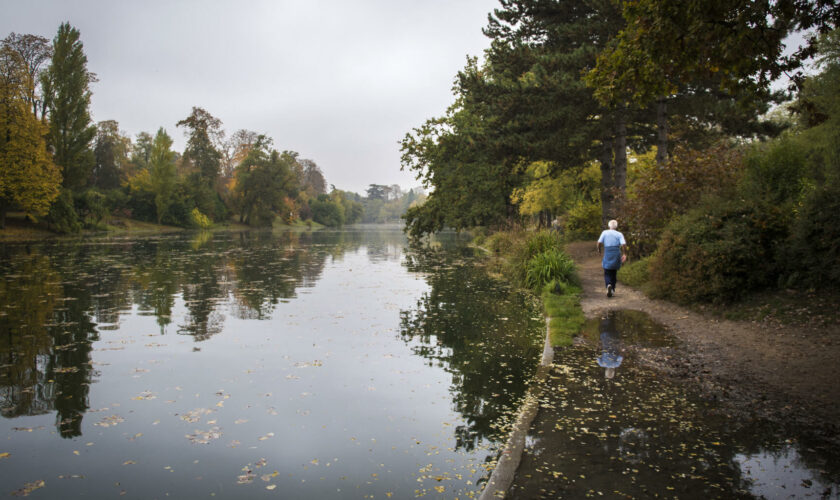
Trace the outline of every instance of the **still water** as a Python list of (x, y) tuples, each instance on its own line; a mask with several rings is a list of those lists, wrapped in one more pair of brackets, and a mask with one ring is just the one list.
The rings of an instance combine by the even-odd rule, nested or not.
[(764, 421), (729, 415), (720, 407), (691, 393), (685, 385), (678, 385), (644, 367), (639, 358), (652, 350), (666, 349), (677, 341), (642, 311), (612, 311), (588, 322), (576, 346), (556, 351), (552, 371), (546, 385), (539, 412), (527, 437), (527, 446), (515, 482), (508, 493), (511, 498), (606, 498), (755, 499), (840, 499), (836, 450), (820, 449), (805, 437)]
[(112, 238), (0, 245), (0, 494), (31, 495), (36, 498), (104, 497), (155, 498), (351, 498), (470, 497), (478, 491), (538, 363), (544, 328), (539, 308), (531, 300), (472, 267), (472, 253), (450, 236), (421, 248), (410, 248), (398, 228), (307, 233), (207, 233), (141, 238)]

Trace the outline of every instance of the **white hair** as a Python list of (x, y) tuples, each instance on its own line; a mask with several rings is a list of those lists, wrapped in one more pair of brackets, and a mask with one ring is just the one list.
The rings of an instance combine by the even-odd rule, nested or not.
[(615, 220), (610, 220), (608, 223), (608, 227), (613, 230), (614, 230), (617, 228), (618, 224), (619, 223)]

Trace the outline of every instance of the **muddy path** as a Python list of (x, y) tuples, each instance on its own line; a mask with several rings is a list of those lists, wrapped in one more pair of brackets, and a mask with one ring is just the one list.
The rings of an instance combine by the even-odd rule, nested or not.
[(718, 402), (730, 414), (738, 418), (772, 420), (812, 439), (820, 447), (840, 446), (840, 321), (825, 327), (793, 326), (725, 320), (698, 313), (671, 303), (647, 298), (640, 292), (619, 283), (617, 292), (611, 299), (606, 296), (600, 259), (593, 241), (568, 244), (567, 250), (578, 264), (583, 289), (582, 306), (588, 318), (596, 317), (610, 310), (626, 309), (644, 311), (656, 321), (666, 326), (681, 342), (677, 348), (645, 351), (638, 353), (643, 362), (664, 376), (684, 381), (698, 389), (703, 396)]

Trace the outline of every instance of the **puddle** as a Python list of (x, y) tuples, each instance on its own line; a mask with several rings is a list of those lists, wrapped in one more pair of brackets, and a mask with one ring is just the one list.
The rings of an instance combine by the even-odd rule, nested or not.
[(615, 311), (587, 323), (584, 335), (586, 342), (555, 352), (554, 365), (542, 397), (540, 412), (531, 427), (515, 481), (509, 492), (510, 498), (579, 498), (604, 496), (610, 498), (839, 498), (838, 475), (826, 470), (829, 457), (817, 455), (794, 436), (763, 422), (746, 422), (727, 416), (716, 406), (638, 364), (632, 353), (635, 348), (668, 348), (677, 342), (664, 327), (638, 311)]

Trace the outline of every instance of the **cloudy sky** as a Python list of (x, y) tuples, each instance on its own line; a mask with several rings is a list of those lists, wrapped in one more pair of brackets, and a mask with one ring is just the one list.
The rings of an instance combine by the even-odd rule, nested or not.
[(129, 136), (163, 126), (175, 140), (175, 149), (182, 150), (186, 139), (174, 123), (188, 115), (193, 106), (200, 106), (221, 119), (228, 134), (244, 127), (273, 137), (277, 149), (298, 151), (302, 157), (313, 159), (322, 169), (329, 184), (363, 194), (368, 184), (398, 184), (407, 189), (419, 184), (410, 172), (400, 172), (398, 140), (428, 118), (441, 115), (453, 100), (451, 89), (456, 72), (465, 65), (466, 56), (480, 56), (489, 43), (480, 31), (498, 0), (142, 0), (0, 0), (0, 38), (12, 32), (37, 34), (53, 39), (61, 22), (68, 21), (80, 31), (90, 70), (100, 78), (93, 86), (91, 110), (94, 121), (115, 119)]

